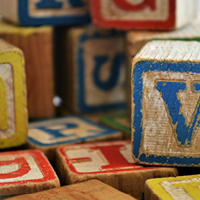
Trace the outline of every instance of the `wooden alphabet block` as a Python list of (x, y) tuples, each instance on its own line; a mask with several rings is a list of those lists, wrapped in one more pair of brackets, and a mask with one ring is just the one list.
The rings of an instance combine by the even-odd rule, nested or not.
[(142, 0), (138, 1), (122, 0), (91, 0), (92, 18), (93, 22), (97, 27), (104, 28), (130, 29), (170, 30), (178, 28), (183, 26), (190, 22), (191, 19), (197, 16), (197, 12), (198, 2), (195, 0), (185, 0), (181, 1), (177, 0)]
[(164, 178), (150, 179), (146, 181), (145, 186), (145, 200), (158, 200), (156, 199), (163, 200), (177, 200), (184, 199), (197, 200), (199, 199), (200, 189), (199, 187), (200, 183), (200, 175), (192, 175), (190, 176), (179, 176), (175, 178), (173, 177), (168, 178)]
[(195, 19), (197, 20), (193, 20), (191, 24), (183, 28), (168, 32), (164, 31), (160, 32), (144, 31), (129, 31), (126, 36), (126, 77), (127, 97), (127, 110), (130, 116), (131, 108), (131, 80), (130, 71), (131, 73), (132, 60), (135, 56), (142, 48), (146, 44), (150, 41), (155, 40), (171, 40), (192, 41), (200, 41), (200, 24), (199, 19)]
[(89, 9), (88, 0), (83, 1), (81, 0), (38, 0), (0, 0), (0, 13), (3, 18), (17, 24), (24, 26), (28, 26), (51, 25), (72, 25), (88, 23), (90, 21), (89, 14)]
[(58, 148), (57, 151), (56, 169), (61, 181), (64, 184), (70, 184), (92, 179), (97, 179), (121, 191), (131, 195), (138, 199), (142, 199), (142, 194), (144, 191), (144, 184), (146, 180), (152, 177), (176, 176), (178, 171), (174, 168), (150, 167), (145, 167), (135, 164), (132, 158), (131, 153), (131, 141), (116, 141), (114, 142), (110, 142), (92, 143), (72, 145), (68, 145)]
[[(82, 28), (73, 28), (69, 30), (65, 28), (57, 31), (56, 35), (59, 52), (59, 58), (62, 57), (57, 64), (58, 75), (58, 95), (62, 97), (63, 101), (63, 104), (74, 112), (90, 113), (92, 112), (105, 111), (125, 108), (124, 73), (124, 39), (123, 35), (115, 31), (99, 30), (92, 27), (86, 27)], [(61, 53), (64, 56), (60, 56)], [(64, 94), (63, 90), (66, 91)], [(60, 47), (61, 44), (63, 48)]]
[(19, 48), (23, 51), (25, 59), (25, 69), (27, 78), (26, 80), (27, 84), (28, 96), (28, 108), (29, 118), (33, 118), (52, 117), (54, 114), (54, 106), (52, 102), (54, 95), (54, 88), (53, 65), (53, 48), (52, 50), (53, 42), (52, 33), (53, 31), (51, 27), (40, 27), (30, 28), (20, 27), (13, 25), (4, 23), (0, 23), (0, 37)]
[(105, 116), (100, 119), (100, 122), (112, 128), (119, 130), (123, 133), (123, 137), (126, 139), (130, 139), (131, 137), (131, 128), (129, 120), (127, 114), (124, 113), (122, 114), (115, 115)]
[(0, 199), (21, 194), (30, 193), (36, 192), (53, 188), (60, 186), (60, 183), (53, 169), (42, 152), (35, 150), (24, 150), (26, 151), (21, 151), (5, 152), (0, 154)]
[(110, 186), (103, 183), (97, 180), (93, 179), (93, 180), (86, 181), (84, 182), (58, 188), (35, 193), (17, 196), (18, 197), (9, 198), (9, 200), (19, 200), (28, 199), (35, 200), (54, 199), (64, 200), (68, 199), (73, 200), (79, 200), (83, 199), (86, 200), (103, 200), (107, 199), (112, 200), (136, 200), (136, 199), (115, 189)]
[(28, 124), (27, 109), (26, 90), (25, 79), (24, 62), (24, 58), (22, 52), (17, 48), (11, 45), (0, 39), (0, 99), (0, 149), (18, 146), (26, 142), (27, 138)]
[(132, 126), (133, 154), (137, 162), (151, 164), (175, 166), (200, 166), (199, 141), (200, 140), (199, 119), (200, 76), (200, 56), (199, 52), (200, 48), (200, 43), (196, 42), (172, 41), (152, 41), (146, 45), (136, 56), (133, 60), (132, 73)]
[(51, 120), (47, 120), (42, 122), (34, 123), (30, 124), (29, 128), (28, 137), (28, 144), (30, 148), (38, 149), (42, 150), (51, 162), (55, 161), (54, 160), (54, 154), (56, 149), (59, 145), (75, 143), (80, 143), (94, 141), (114, 140), (123, 138), (121, 132), (103, 126), (99, 124), (83, 118), (74, 116), (69, 117), (61, 118)]

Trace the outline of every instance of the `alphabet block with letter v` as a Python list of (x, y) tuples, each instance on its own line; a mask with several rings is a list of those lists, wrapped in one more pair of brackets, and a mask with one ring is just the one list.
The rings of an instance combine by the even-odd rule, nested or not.
[(162, 178), (150, 179), (146, 181), (145, 186), (145, 192), (144, 197), (145, 195), (145, 200), (153, 200), (157, 199), (164, 200), (173, 199), (171, 200), (186, 199), (197, 200), (199, 199), (200, 191), (199, 184), (200, 186), (200, 176), (198, 173), (197, 175), (183, 176), (172, 177), (166, 178)]
[(199, 151), (200, 133), (199, 125), (200, 123), (200, 63), (200, 43), (196, 42), (174, 41), (152, 41), (146, 45), (136, 56), (133, 60), (132, 71), (132, 128), (133, 154), (137, 162), (142, 163), (155, 165), (182, 166), (200, 166), (200, 155)]
[(131, 195), (138, 199), (142, 199), (142, 194), (144, 191), (144, 184), (146, 180), (152, 177), (157, 177), (176, 176), (178, 171), (174, 168), (154, 167), (145, 167), (136, 164), (132, 158), (131, 151), (131, 141), (113, 141), (111, 142), (104, 142), (70, 145), (66, 145), (57, 149), (56, 160), (56, 170), (58, 175), (60, 179), (63, 184), (70, 184), (92, 179), (97, 179), (121, 191)]
[(56, 174), (46, 158), (42, 152), (35, 150), (26, 150), (23, 151), (4, 152), (0, 154), (0, 199), (6, 198), (6, 197), (18, 195), (23, 194), (36, 192), (53, 188), (60, 187), (60, 183), (58, 178)]
[(197, 16), (198, 0), (185, 0), (181, 1), (177, 0), (142, 0), (138, 1), (134, 0), (91, 0), (92, 16), (93, 23), (100, 28), (106, 28), (129, 29), (135, 29), (158, 30), (170, 30), (179, 28), (189, 23), (193, 18)]
[(0, 15), (7, 20), (23, 26), (28, 26), (51, 25), (74, 25), (78, 24), (78, 25), (87, 23), (90, 21), (89, 12), (89, 4), (88, 0), (32, 0), (0, 0)]
[(95, 141), (118, 140), (122, 138), (122, 134), (120, 131), (108, 128), (90, 120), (83, 118), (75, 116), (68, 116), (68, 117), (46, 120), (29, 124), (28, 141), (28, 146), (31, 148), (42, 150), (51, 162), (54, 162), (54, 157), (56, 149), (59, 146), (65, 144), (79, 143)]
[(19, 49), (4, 41), (0, 39), (0, 149), (8, 148), (13, 147), (19, 146), (25, 143), (27, 139), (28, 124), (27, 107), (26, 91), (24, 62), (24, 58), (23, 53)]
[(68, 200), (66, 199), (75, 200), (103, 200), (107, 199), (112, 200), (136, 200), (136, 199), (127, 194), (121, 192), (113, 188), (112, 187), (97, 180), (93, 179), (93, 180), (86, 181), (79, 183), (49, 190), (44, 191), (31, 194), (21, 195), (16, 197), (10, 198), (8, 199), (11, 200), (23, 200), (27, 199), (36, 200), (48, 199), (55, 200)]
[(73, 28), (69, 30), (65, 28), (63, 29), (56, 29), (56, 45), (58, 46), (57, 50), (59, 58), (56, 58), (58, 67), (56, 68), (58, 76), (57, 79), (58, 84), (57, 87), (58, 95), (62, 97), (64, 101), (63, 103), (64, 107), (67, 107), (74, 112), (80, 112), (85, 113), (121, 109), (125, 109), (125, 88), (124, 83), (125, 79), (124, 68), (124, 35), (115, 31), (105, 30), (99, 30), (89, 26), (82, 28)]

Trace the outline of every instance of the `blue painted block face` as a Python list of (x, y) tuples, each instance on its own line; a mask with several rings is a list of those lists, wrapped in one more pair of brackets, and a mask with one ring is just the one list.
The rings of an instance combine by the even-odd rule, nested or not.
[(77, 93), (78, 105), (78, 110), (82, 112), (87, 112), (104, 111), (110, 109), (121, 109), (125, 108), (125, 90), (124, 83), (125, 79), (124, 56), (123, 39), (123, 35), (113, 32), (103, 33), (96, 31), (91, 32), (87, 31), (79, 36), (78, 47), (77, 56), (76, 54), (77, 60), (78, 88)]
[(90, 21), (89, 12), (89, 8), (88, 1), (80, 0), (39, 0), (41, 1), (35, 0), (18, 0), (18, 13), (19, 23), (22, 25), (27, 26), (48, 25), (69, 25), (84, 24), (89, 22)]
[(142, 162), (151, 163), (185, 165), (196, 165), (200, 163), (200, 155), (197, 154), (200, 138), (200, 131), (199, 127), (200, 123), (200, 65), (195, 63), (181, 62), (177, 63), (145, 61), (141, 61), (136, 64), (133, 73), (133, 131), (133, 154)]
[[(37, 128), (35, 128), (29, 129), (28, 138), (29, 143), (42, 147), (49, 147), (61, 144), (75, 143), (79, 143), (87, 141), (87, 140), (94, 141), (102, 140), (102, 138), (106, 138), (114, 136), (119, 136), (120, 138), (120, 134), (119, 131), (107, 128), (98, 124), (79, 117), (69, 117), (65, 118), (61, 118), (61, 120), (57, 119), (55, 120), (47, 121), (48, 126), (45, 125), (45, 122), (39, 123)], [(50, 127), (49, 124), (53, 124)]]

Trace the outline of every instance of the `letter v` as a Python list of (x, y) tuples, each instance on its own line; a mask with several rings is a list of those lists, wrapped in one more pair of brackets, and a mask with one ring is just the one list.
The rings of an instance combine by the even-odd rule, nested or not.
[(166, 107), (171, 118), (170, 120), (172, 124), (172, 126), (177, 136), (177, 140), (178, 140), (181, 146), (185, 146), (186, 147), (191, 144), (192, 137), (194, 137), (196, 133), (200, 123), (200, 105), (198, 100), (198, 105), (197, 105), (192, 118), (189, 124), (189, 127), (186, 123), (185, 118), (181, 112), (180, 114), (180, 109), (181, 105), (180, 101), (177, 97), (177, 93), (181, 90), (184, 91), (186, 88), (186, 83), (182, 82), (159, 81), (158, 81), (157, 84), (156, 88), (161, 94), (166, 104)]

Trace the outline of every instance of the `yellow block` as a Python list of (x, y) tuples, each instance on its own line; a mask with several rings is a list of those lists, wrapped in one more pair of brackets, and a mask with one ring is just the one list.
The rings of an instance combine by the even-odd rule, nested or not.
[(0, 103), (0, 148), (7, 148), (21, 145), (26, 142), (27, 138), (28, 121), (27, 114), (27, 107), (26, 90), (25, 79), (24, 62), (24, 58), (22, 52), (18, 49), (0, 39)]
[(146, 181), (145, 190), (145, 200), (157, 199), (166, 200), (175, 200), (184, 199), (193, 200), (191, 199), (198, 200), (200, 197), (200, 175), (193, 175), (189, 176), (183, 176), (164, 178), (150, 179)]

